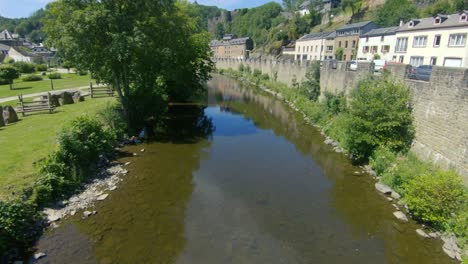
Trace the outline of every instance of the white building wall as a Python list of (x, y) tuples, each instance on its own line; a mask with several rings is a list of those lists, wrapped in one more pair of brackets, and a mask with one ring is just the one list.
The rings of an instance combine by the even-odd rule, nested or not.
[[(380, 55), (380, 59), (389, 61), (393, 60), (394, 53), (396, 40), (396, 35), (388, 35), (384, 36), (361, 37), (359, 41), (359, 44), (357, 56), (357, 60), (362, 60), (371, 61), (374, 59), (374, 55), (376, 54)], [(383, 51), (383, 47), (388, 47), (388, 52)], [(373, 52), (373, 47), (377, 47), (377, 52)], [(367, 46), (367, 52), (365, 50)]]
[(312, 60), (310, 61), (317, 60), (323, 60), (324, 58), (325, 44), (325, 39), (321, 38), (317, 39), (314, 39), (302, 41), (297, 41), (296, 44), (295, 56), (295, 60)]
[(14, 60), (16, 62), (27, 62), (31, 63), (33, 61), (32, 57), (22, 55), (22, 54), (17, 51), (13, 48), (10, 48), (8, 54), (8, 56)]
[[(406, 52), (394, 52), (394, 56), (396, 56), (398, 61), (408, 64), (410, 65), (411, 57), (423, 57), (422, 61), (424, 65), (430, 65), (434, 57), (436, 60), (435, 65), (440, 66), (445, 66), (444, 62), (448, 60), (459, 59), (461, 62), (460, 67), (468, 68), (468, 38), (468, 27), (452, 27), (454, 28), (420, 30), (416, 31), (397, 32), (396, 38), (408, 38), (408, 43)], [(465, 42), (464, 46), (454, 47), (449, 45), (449, 38), (451, 34), (465, 34)], [(413, 47), (415, 36), (427, 36), (427, 42), (425, 47)], [(440, 46), (434, 46), (435, 36), (440, 34)]]

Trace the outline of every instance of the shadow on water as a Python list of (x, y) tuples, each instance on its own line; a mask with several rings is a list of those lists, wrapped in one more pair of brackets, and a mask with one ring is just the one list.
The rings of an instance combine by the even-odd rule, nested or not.
[[(186, 246), (184, 231), (186, 208), (194, 187), (192, 180), (192, 172), (198, 169), (201, 160), (207, 157), (204, 149), (209, 147), (211, 143), (207, 139), (211, 137), (214, 127), (210, 119), (204, 115), (204, 107), (192, 106), (177, 106), (170, 109), (170, 114), (165, 120), (162, 127), (159, 142), (129, 147), (125, 149), (130, 153), (138, 153), (137, 157), (123, 157), (120, 162), (132, 161), (127, 168), (130, 172), (121, 185), (105, 202), (105, 207), (101, 204), (96, 205), (97, 214), (85, 220), (81, 219), (82, 211), (59, 227), (45, 234), (38, 244), (38, 248), (49, 255), (39, 263), (174, 263), (180, 253)], [(145, 153), (140, 152), (140, 148), (145, 148)]]

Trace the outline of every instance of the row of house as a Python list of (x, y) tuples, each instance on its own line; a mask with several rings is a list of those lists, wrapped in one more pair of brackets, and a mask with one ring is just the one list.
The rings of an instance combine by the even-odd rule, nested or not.
[(378, 58), (388, 61), (410, 64), (414, 66), (425, 65), (432, 65), (456, 67), (468, 67), (468, 49), (467, 45), (468, 23), (468, 10), (456, 14), (440, 15), (419, 19), (413, 19), (396, 27), (380, 28), (371, 21), (357, 23), (345, 25), (333, 32), (324, 32), (308, 34), (297, 40), (295, 49), (284, 51), (284, 54), (294, 55), (295, 60), (314, 60), (335, 59), (338, 49), (342, 50), (342, 60), (362, 60), (371, 61)]
[(36, 62), (42, 59), (48, 60), (55, 55), (55, 50), (50, 50), (46, 48), (41, 44), (34, 44), (23, 39), (19, 38), (18, 34), (11, 34), (8, 30), (4, 30), (0, 32), (0, 63), (7, 56), (11, 58), (15, 61), (30, 62)]

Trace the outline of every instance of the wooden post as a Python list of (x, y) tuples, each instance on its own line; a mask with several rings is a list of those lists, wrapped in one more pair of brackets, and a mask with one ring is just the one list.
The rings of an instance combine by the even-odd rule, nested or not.
[(93, 86), (91, 81), (90, 83), (90, 88), (91, 98), (93, 98)]
[(51, 85), (51, 90), (54, 90), (53, 81), (53, 79), (50, 79)]
[(19, 95), (18, 96), (20, 103), (20, 104), (22, 111), (22, 115), (24, 118), (25, 114), (25, 110), (24, 107), (23, 98), (21, 94)]
[(51, 95), (52, 94), (48, 93), (48, 103), (49, 113), (52, 114), (51, 99)]

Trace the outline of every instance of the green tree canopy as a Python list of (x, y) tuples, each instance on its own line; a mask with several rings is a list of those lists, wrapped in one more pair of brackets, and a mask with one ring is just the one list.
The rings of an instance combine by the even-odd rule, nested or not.
[(94, 77), (115, 87), (130, 123), (138, 125), (147, 117), (157, 115), (167, 100), (186, 100), (204, 89), (203, 82), (208, 79), (213, 64), (210, 60), (209, 34), (202, 30), (197, 20), (190, 16), (189, 3), (164, 0), (159, 1), (145, 0), (128, 1), (124, 0), (59, 0), (50, 4), (45, 21), (45, 30), (49, 36), (48, 43), (60, 50), (64, 58), (80, 69), (91, 71)]
[(414, 3), (408, 0), (387, 0), (384, 5), (377, 9), (375, 18), (375, 22), (382, 27), (397, 26), (399, 25), (400, 20), (407, 21), (413, 18), (418, 18), (419, 16), (418, 10)]
[(13, 85), (13, 80), (19, 78), (20, 76), (20, 72), (14, 67), (10, 65), (0, 65), (0, 79), (8, 81), (10, 85), (10, 90), (13, 88), (12, 83)]

